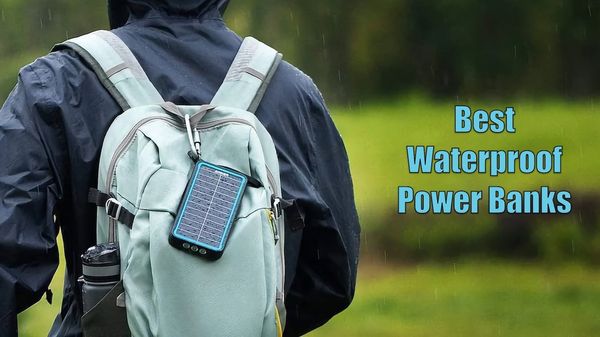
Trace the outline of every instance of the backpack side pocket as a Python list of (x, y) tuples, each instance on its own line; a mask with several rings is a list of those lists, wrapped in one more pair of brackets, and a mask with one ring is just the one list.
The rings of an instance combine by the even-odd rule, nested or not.
[(123, 283), (120, 281), (91, 309), (82, 316), (81, 322), (85, 337), (129, 337), (131, 336), (127, 320), (126, 310), (124, 306), (122, 307), (117, 305), (117, 298), (124, 293)]

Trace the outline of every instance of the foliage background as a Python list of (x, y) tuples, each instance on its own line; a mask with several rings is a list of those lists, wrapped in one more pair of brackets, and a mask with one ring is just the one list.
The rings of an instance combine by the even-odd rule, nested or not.
[[(600, 320), (600, 240), (599, 223), (600, 189), (598, 141), (600, 79), (600, 0), (495, 0), (491, 1), (347, 0), (234, 0), (227, 11), (226, 22), (241, 35), (252, 35), (271, 44), (316, 81), (332, 109), (332, 113), (347, 147), (354, 179), (357, 204), (363, 226), (360, 274), (355, 304), (313, 335), (318, 336), (588, 336), (597, 334)], [(47, 53), (53, 44), (107, 25), (105, 1), (45, 0), (0, 0), (0, 99), (6, 97), (15, 83), (18, 68)], [(479, 190), (495, 184), (509, 189), (534, 190), (545, 184), (554, 189), (569, 189), (573, 195), (573, 212), (562, 216), (492, 216), (485, 212), (468, 216), (396, 215), (396, 186), (410, 185), (417, 189), (452, 189)], [(473, 149), (550, 149), (556, 145), (564, 145), (563, 174), (515, 174), (493, 178), (483, 175), (408, 175), (404, 147), (413, 144), (430, 144), (440, 148), (458, 147)], [(456, 135), (452, 129), (453, 105), (458, 103), (488, 110), (513, 106), (517, 112), (517, 133), (513, 135)], [(57, 298), (52, 306), (42, 301), (19, 316), (23, 336), (45, 336), (54, 315), (59, 311), (63, 270), (61, 266), (51, 286)]]

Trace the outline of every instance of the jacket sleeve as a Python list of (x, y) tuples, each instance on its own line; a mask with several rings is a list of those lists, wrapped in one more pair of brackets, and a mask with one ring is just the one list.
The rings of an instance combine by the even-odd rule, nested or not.
[(49, 98), (44, 96), (44, 84), (32, 66), (27, 66), (21, 71), (18, 83), (0, 110), (0, 300), (0, 330), (3, 336), (17, 336), (17, 314), (37, 302), (47, 289), (58, 265), (58, 253), (56, 239), (58, 229), (54, 220), (54, 211), (61, 194), (59, 186), (53, 174), (56, 170), (50, 158), (50, 150), (40, 131), (44, 126), (43, 117), (40, 112)]
[[(332, 317), (346, 308), (352, 300), (354, 294), (358, 261), (360, 228), (354, 200), (353, 188), (346, 151), (342, 139), (331, 118), (320, 93), (311, 81), (308, 92), (309, 111), (307, 117), (308, 139), (308, 152), (310, 176), (304, 183), (309, 186), (309, 191), (297, 201), (305, 225), (302, 231), (294, 278), (286, 298), (287, 318), (285, 336), (299, 336), (324, 324)], [(294, 240), (293, 233), (290, 240)]]

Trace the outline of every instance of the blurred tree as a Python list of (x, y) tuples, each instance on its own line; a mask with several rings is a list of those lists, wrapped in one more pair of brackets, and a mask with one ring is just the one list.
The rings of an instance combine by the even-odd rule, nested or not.
[[(600, 94), (600, 63), (596, 61), (600, 55), (600, 0), (534, 0), (530, 1), (508, 0), (481, 1), (473, 0), (442, 0), (425, 2), (417, 0), (375, 0), (371, 1), (345, 0), (232, 0), (225, 19), (241, 35), (254, 35), (282, 51), (286, 58), (311, 75), (329, 99), (340, 103), (396, 95), (401, 92), (418, 90), (440, 97), (468, 97), (549, 96), (586, 97)], [(11, 78), (8, 72), (16, 73), (16, 69), (6, 66), (31, 61), (31, 55), (41, 55), (55, 43), (94, 29), (107, 28), (106, 1), (38, 0), (0, 0), (0, 59), (5, 66), (0, 72), (0, 79)], [(6, 96), (5, 83), (0, 83), (1, 94)]]

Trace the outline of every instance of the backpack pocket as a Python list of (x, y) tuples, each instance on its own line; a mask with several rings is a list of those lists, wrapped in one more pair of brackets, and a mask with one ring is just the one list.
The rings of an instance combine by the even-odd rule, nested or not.
[(122, 281), (120, 281), (91, 309), (82, 316), (81, 321), (83, 331), (85, 337), (131, 337), (129, 330), (125, 308), (117, 306), (117, 297), (124, 292)]
[[(128, 247), (120, 247), (125, 250), (123, 280), (127, 297), (128, 320), (134, 336), (173, 336), (194, 335), (227, 336), (278, 336), (276, 301), (278, 279), (275, 242), (266, 188), (247, 187), (244, 194), (223, 255), (218, 261), (211, 261), (176, 249), (169, 244), (168, 237), (176, 215), (180, 200), (187, 183), (187, 175), (166, 169), (158, 169), (148, 181), (144, 190), (133, 227), (125, 241)], [(183, 325), (181, 315), (185, 315), (186, 319)]]

